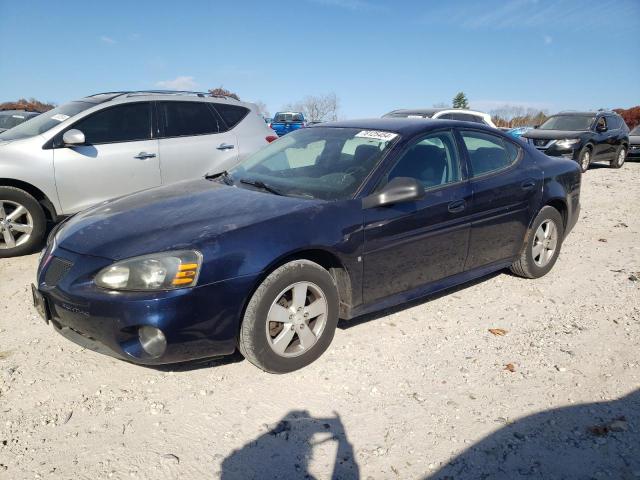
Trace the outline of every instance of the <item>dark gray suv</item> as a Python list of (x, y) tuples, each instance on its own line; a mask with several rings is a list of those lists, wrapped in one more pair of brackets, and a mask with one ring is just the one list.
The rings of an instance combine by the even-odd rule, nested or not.
[(550, 117), (540, 126), (521, 135), (523, 139), (528, 139), (537, 149), (550, 156), (562, 156), (576, 160), (580, 165), (582, 172), (586, 172), (592, 162), (597, 161), (608, 161), (613, 168), (620, 168), (624, 163), (629, 147), (629, 129), (620, 115), (611, 111), (598, 111), (594, 112), (562, 112)]

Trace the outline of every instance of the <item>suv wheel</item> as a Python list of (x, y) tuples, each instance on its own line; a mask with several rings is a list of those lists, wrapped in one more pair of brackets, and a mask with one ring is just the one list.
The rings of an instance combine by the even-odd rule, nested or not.
[(338, 312), (339, 298), (335, 281), (328, 271), (316, 263), (305, 260), (298, 260), (286, 264), (273, 271), (255, 291), (247, 307), (239, 334), (239, 348), (242, 355), (259, 368), (271, 373), (285, 373), (299, 369), (315, 361), (329, 346), (333, 338), (338, 320)]
[(46, 230), (46, 218), (42, 207), (32, 195), (20, 189), (12, 187), (0, 187), (0, 258), (16, 256), (32, 253), (42, 241)]
[(588, 147), (584, 147), (581, 151), (579, 155), (579, 159), (578, 159), (582, 173), (585, 173), (589, 168), (592, 158), (592, 150)]
[(614, 160), (612, 160), (610, 164), (612, 168), (616, 168), (617, 169), (622, 167), (625, 161), (626, 157), (626, 148), (622, 145), (620, 145), (616, 151), (616, 155)]
[(529, 235), (527, 241), (519, 258), (512, 264), (511, 269), (513, 273), (526, 278), (538, 278), (548, 273), (553, 267), (559, 255), (564, 234), (564, 227), (562, 217), (558, 211), (554, 208), (549, 206), (544, 206), (541, 210), (534, 221)]

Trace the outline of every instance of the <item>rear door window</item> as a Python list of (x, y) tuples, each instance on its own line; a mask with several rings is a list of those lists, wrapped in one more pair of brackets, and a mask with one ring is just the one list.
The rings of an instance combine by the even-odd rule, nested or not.
[(468, 152), (471, 165), (472, 176), (475, 177), (506, 168), (516, 161), (521, 149), (511, 142), (498, 136), (482, 132), (461, 130), (461, 134)]
[(228, 128), (228, 129), (232, 129), (245, 118), (249, 111), (248, 109), (240, 106), (219, 103), (212, 104), (218, 113), (223, 119)]
[(190, 102), (171, 101), (167, 102), (159, 102), (158, 106), (161, 114), (160, 116), (165, 137), (173, 137), (203, 135), (218, 133), (222, 130), (220, 123), (214, 114), (204, 102)]
[(142, 102), (140, 103), (129, 103), (103, 109), (76, 122), (72, 127), (79, 130), (85, 135), (86, 143), (91, 144), (98, 144), (146, 140), (151, 139), (151, 102)]

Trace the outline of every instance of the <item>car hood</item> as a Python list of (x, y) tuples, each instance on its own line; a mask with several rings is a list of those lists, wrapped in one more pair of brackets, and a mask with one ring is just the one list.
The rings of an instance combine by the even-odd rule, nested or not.
[(183, 182), (147, 190), (100, 204), (74, 216), (63, 225), (55, 238), (56, 245), (72, 252), (118, 260), (160, 251), (194, 248), (224, 233), (258, 223), (299, 210), (310, 208), (321, 201), (285, 197), (222, 184), (215, 181), (202, 179)]
[(564, 139), (579, 138), (587, 132), (585, 131), (574, 131), (552, 130), (547, 130), (533, 129), (524, 133), (522, 136), (526, 138), (537, 139)]

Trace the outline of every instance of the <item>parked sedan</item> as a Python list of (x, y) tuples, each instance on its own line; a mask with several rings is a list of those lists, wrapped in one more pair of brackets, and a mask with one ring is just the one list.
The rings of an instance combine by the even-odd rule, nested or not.
[(106, 346), (113, 355), (141, 364), (163, 364), (232, 353), (238, 348), (249, 361), (266, 371), (280, 373), (300, 369), (318, 358), (331, 343), (339, 318), (348, 319), (416, 299), (508, 267), (522, 277), (537, 278), (550, 271), (558, 257), (563, 241), (578, 219), (581, 174), (575, 161), (549, 158), (529, 145), (489, 127), (454, 121), (380, 119), (329, 123), (298, 130), (267, 146), (227, 173), (141, 192), (105, 203), (72, 217), (53, 231), (38, 267), (38, 285), (32, 289), (37, 310), (59, 331), (81, 343)]
[(635, 160), (640, 158), (640, 124), (630, 131), (629, 135), (629, 139), (630, 143), (629, 146), (629, 150), (627, 158)]

